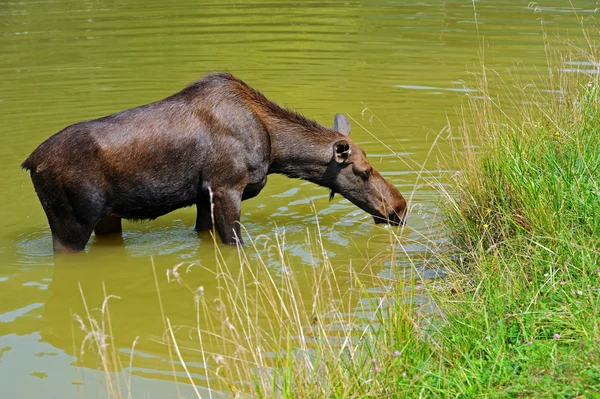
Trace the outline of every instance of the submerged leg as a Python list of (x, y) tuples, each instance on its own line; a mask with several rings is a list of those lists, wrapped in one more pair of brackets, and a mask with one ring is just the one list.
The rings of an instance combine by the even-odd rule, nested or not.
[(117, 216), (109, 215), (99, 220), (94, 229), (95, 235), (100, 235), (116, 233), (122, 233), (122, 219)]
[(221, 189), (214, 192), (214, 221), (216, 229), (223, 243), (230, 245), (242, 244), (243, 242), (241, 235), (240, 222), (242, 192), (234, 189)]
[(104, 201), (99, 197), (81, 187), (69, 187), (63, 184), (52, 173), (40, 172), (42, 173), (31, 172), (32, 181), (48, 220), (52, 234), (54, 252), (75, 252), (83, 250), (89, 239), (93, 229), (100, 218)]
[(213, 200), (210, 188), (201, 191), (198, 196), (196, 205), (197, 211), (197, 216), (196, 221), (195, 230), (199, 232), (208, 231), (212, 230), (213, 226), (213, 215), (210, 208), (213, 208)]
[(211, 213), (210, 208), (211, 208), (210, 204), (202, 203), (197, 203), (196, 208), (197, 206), (197, 216), (195, 228), (197, 232), (207, 231), (211, 230), (213, 226)]
[(93, 223), (81, 223), (74, 217), (66, 216), (64, 215), (60, 220), (52, 215), (48, 215), (49, 224), (51, 229), (53, 242), (53, 248), (55, 252), (77, 252), (83, 250), (88, 241), (93, 229)]

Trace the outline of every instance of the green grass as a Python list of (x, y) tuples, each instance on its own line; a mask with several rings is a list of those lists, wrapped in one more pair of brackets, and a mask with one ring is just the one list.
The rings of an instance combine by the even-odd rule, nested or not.
[(513, 121), (505, 119), (487, 134), (477, 154), (468, 154), (461, 165), (464, 172), (454, 182), (452, 194), (446, 193), (444, 205), (449, 235), (463, 256), (461, 265), (454, 266), (452, 279), (456, 279), (462, 290), (445, 298), (446, 320), (440, 331), (444, 337), (442, 354), (446, 361), (439, 375), (448, 379), (448, 395), (507, 397), (563, 397), (590, 396), (600, 391), (600, 175), (600, 111), (597, 80), (589, 78), (586, 84), (553, 99), (552, 113), (521, 112)]

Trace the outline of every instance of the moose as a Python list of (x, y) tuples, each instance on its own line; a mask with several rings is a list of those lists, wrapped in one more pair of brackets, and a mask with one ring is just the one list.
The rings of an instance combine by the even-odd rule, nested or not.
[(406, 201), (397, 189), (380, 175), (367, 160), (365, 152), (348, 137), (351, 127), (344, 115), (336, 114), (331, 129), (269, 100), (261, 93), (229, 73), (213, 73), (204, 77), (165, 99), (100, 118), (73, 124), (50, 137), (37, 147), (21, 166), (30, 172), (33, 185), (47, 217), (51, 231), (54, 251), (73, 252), (84, 250), (93, 230), (97, 235), (122, 232), (121, 219), (138, 220), (153, 219), (180, 208), (197, 205), (196, 231), (215, 230), (224, 244), (243, 244), (240, 228), (241, 201), (257, 196), (266, 183), (268, 174), (275, 173), (306, 180), (331, 189), (331, 198), (336, 192), (373, 216), (376, 223), (404, 224), (407, 208)]

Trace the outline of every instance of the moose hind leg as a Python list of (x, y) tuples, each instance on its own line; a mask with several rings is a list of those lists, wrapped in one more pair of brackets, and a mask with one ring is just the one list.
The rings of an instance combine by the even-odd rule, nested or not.
[(75, 252), (83, 250), (89, 239), (96, 222), (100, 219), (101, 205), (98, 200), (94, 201), (93, 195), (81, 195), (85, 190), (70, 190), (58, 181), (52, 173), (40, 174), (35, 172), (31, 174), (35, 189), (46, 215), (51, 229), (54, 252)]
[(110, 215), (100, 219), (96, 225), (94, 231), (96, 235), (101, 235), (117, 233), (122, 233), (122, 220), (119, 216)]
[(88, 241), (93, 229), (93, 224), (79, 221), (72, 215), (67, 215), (63, 214), (60, 220), (53, 215), (48, 215), (48, 218), (52, 234), (53, 248), (55, 252), (77, 252), (83, 250)]

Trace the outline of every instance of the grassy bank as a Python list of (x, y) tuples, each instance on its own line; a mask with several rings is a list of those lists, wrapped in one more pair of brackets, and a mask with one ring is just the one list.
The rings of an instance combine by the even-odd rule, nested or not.
[(573, 397), (585, 393), (600, 392), (600, 337), (599, 333), (600, 277), (600, 114), (598, 106), (598, 88), (596, 79), (586, 79), (582, 85), (569, 92), (557, 95), (552, 103), (532, 112), (521, 114), (519, 120), (487, 127), (486, 141), (480, 153), (467, 156), (463, 173), (455, 182), (456, 196), (447, 202), (448, 229), (456, 245), (466, 252), (466, 260), (458, 271), (463, 291), (449, 298), (457, 303), (449, 308), (445, 334), (455, 337), (445, 345), (457, 351), (457, 358), (446, 368), (450, 375), (464, 374), (462, 383), (454, 387), (455, 392), (476, 393), (494, 392), (505, 395)]
[[(476, 147), (470, 142), (454, 151), (460, 172), (440, 193), (451, 248), (437, 251), (435, 259), (447, 272), (443, 281), (426, 286), (416, 274), (408, 280), (398, 273), (396, 282), (377, 277), (384, 264), (393, 263), (403, 240), (390, 229), (390, 252), (365, 265), (335, 265), (329, 258), (318, 233), (308, 237), (307, 246), (312, 248), (312, 263), (303, 272), (288, 269), (285, 236), (253, 241), (239, 250), (239, 264), (229, 265), (214, 245), (218, 269), (213, 271), (220, 293), (217, 298), (206, 298), (202, 289), (186, 279), (185, 265), (169, 270), (168, 277), (189, 288), (197, 313), (197, 326), (172, 326), (166, 314), (164, 342), (168, 346), (178, 371), (190, 377), (178, 379), (184, 383), (197, 383), (185, 362), (202, 362), (210, 379), (201, 384), (229, 396), (268, 398), (336, 397), (340, 398), (379, 397), (598, 397), (600, 382), (600, 102), (597, 74), (576, 74), (559, 67), (550, 70), (549, 90), (524, 91), (518, 101), (503, 108), (500, 101), (490, 98), (484, 73), (476, 96), (470, 97), (464, 107), (462, 137), (477, 137)], [(88, 314), (81, 322), (101, 352), (110, 349), (110, 334)], [(281, 267), (276, 275), (260, 255), (259, 247), (269, 249)], [(420, 294), (432, 299), (438, 307), (433, 311), (418, 305)], [(111, 381), (109, 396), (122, 397), (118, 381)], [(110, 352), (102, 357), (105, 369), (120, 369), (111, 360)], [(311, 296), (301, 294), (301, 284), (312, 286)], [(366, 286), (382, 287), (378, 292), (367, 290)]]
[(600, 111), (596, 76), (578, 79), (579, 84), (567, 91), (563, 90), (521, 111), (516, 118), (470, 125), (486, 140), (479, 152), (467, 154), (462, 164), (463, 173), (454, 181), (454, 194), (446, 196), (446, 212), (449, 231), (454, 243), (463, 251), (464, 263), (454, 271), (460, 291), (447, 297), (447, 320), (442, 330), (446, 338), (442, 346), (447, 357), (454, 351), (455, 355), (444, 367), (444, 374), (450, 379), (449, 392), (506, 396), (576, 397), (600, 392), (600, 170)]
[(448, 263), (450, 289), (437, 297), (446, 317), (436, 335), (439, 345), (437, 353), (443, 360), (435, 379), (447, 388), (444, 396), (527, 397), (600, 397), (600, 116), (598, 70), (593, 46), (588, 43), (556, 57), (568, 57), (551, 62), (541, 85), (521, 85), (517, 95), (490, 98), (487, 80), (495, 71), (485, 71), (477, 76), (480, 96), (469, 98), (464, 109), (461, 129), (468, 144), (454, 152), (460, 174), (454, 176), (450, 190), (441, 192), (446, 227), (456, 252), (455, 263)]
[[(464, 173), (455, 180), (452, 194), (446, 194), (445, 208), (450, 236), (462, 253), (463, 263), (453, 269), (452, 281), (457, 293), (444, 296), (446, 320), (441, 330), (443, 355), (446, 360), (439, 376), (446, 379), (449, 394), (533, 397), (588, 397), (600, 392), (600, 188), (600, 114), (597, 79), (580, 79), (578, 86), (551, 96), (544, 105), (537, 102), (520, 112), (516, 119), (486, 120), (469, 126), (486, 139), (481, 149), (466, 154), (461, 164)], [(484, 109), (475, 108), (475, 114), (479, 116)]]

